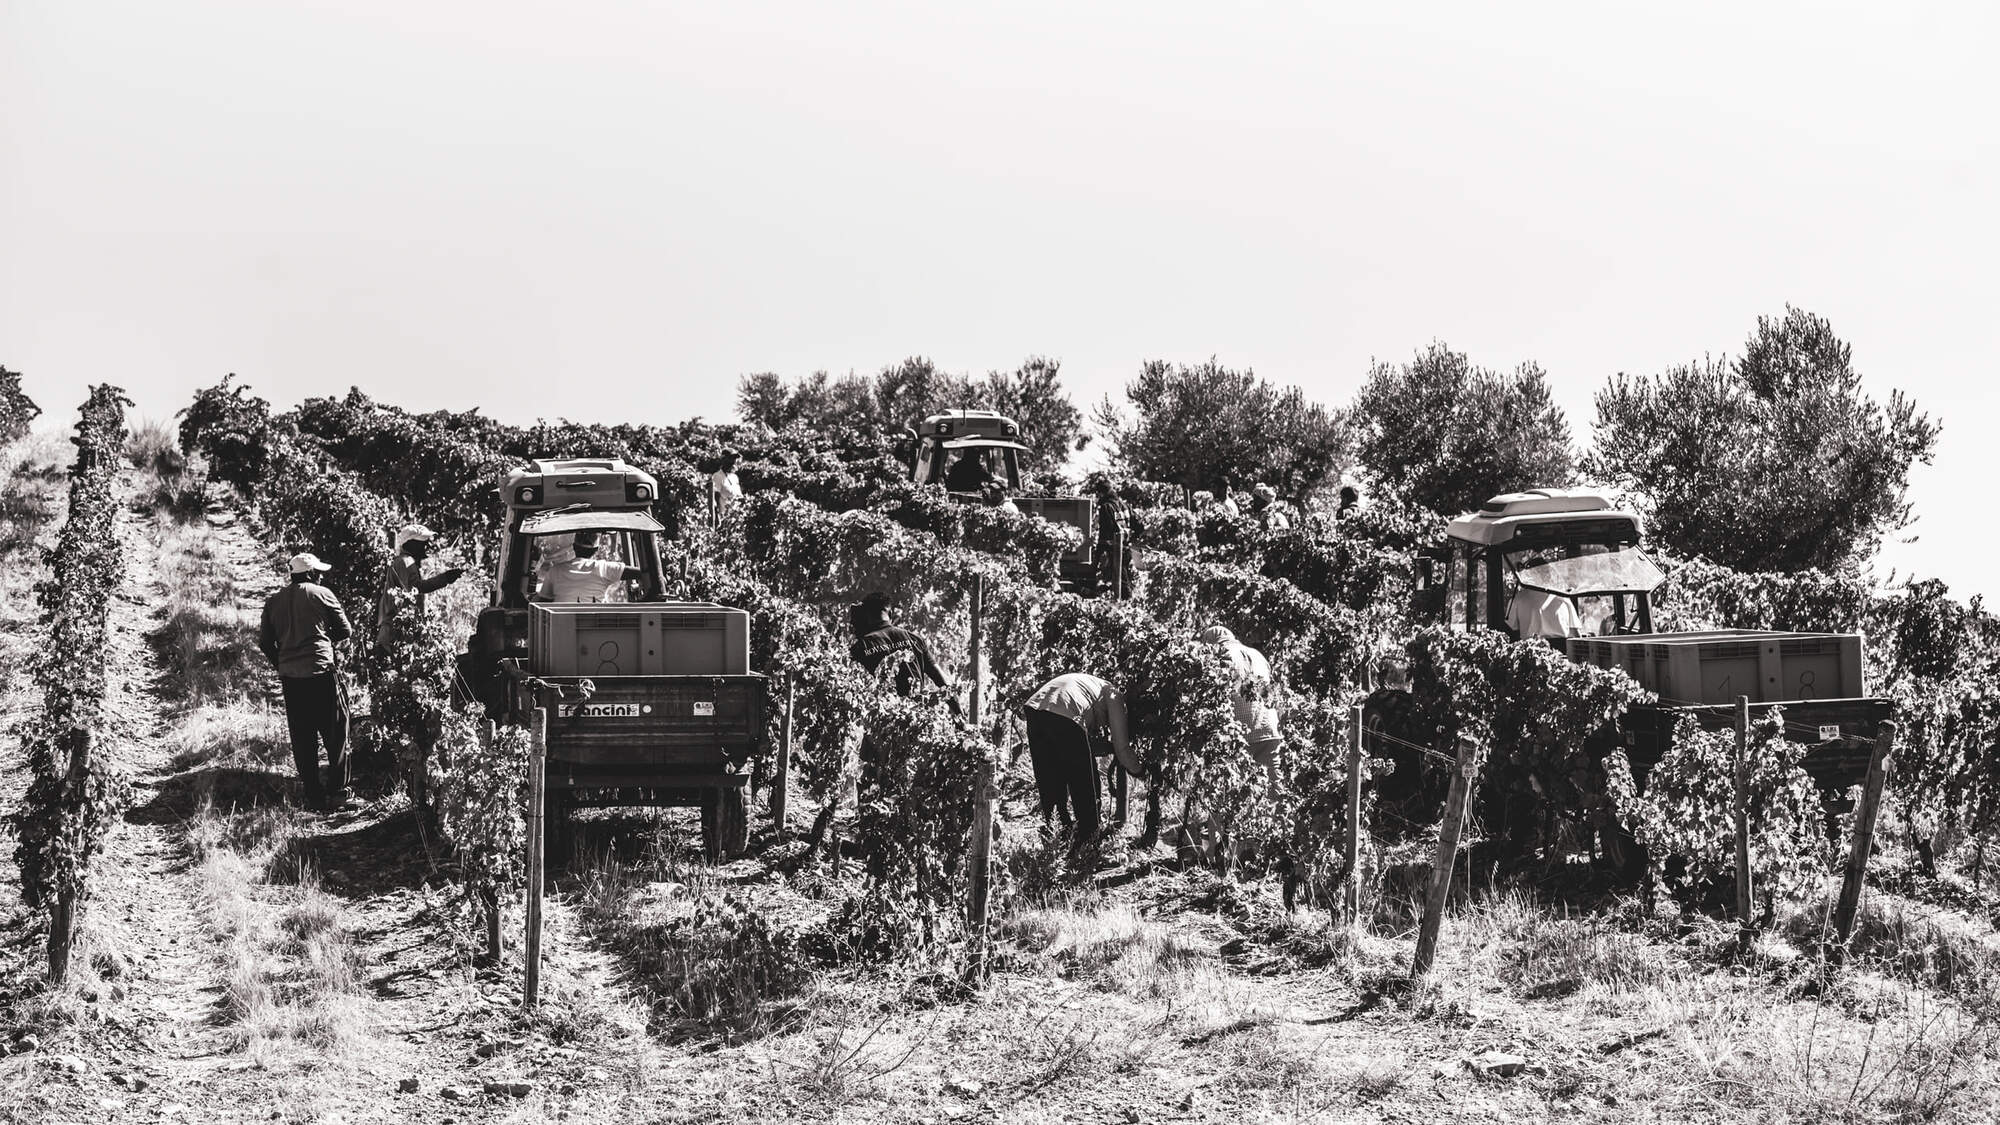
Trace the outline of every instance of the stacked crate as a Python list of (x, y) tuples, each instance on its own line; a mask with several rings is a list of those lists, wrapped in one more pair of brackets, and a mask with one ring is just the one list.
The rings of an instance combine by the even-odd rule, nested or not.
[(1621, 669), (1667, 704), (1730, 704), (1742, 695), (1757, 703), (1791, 702), (1816, 699), (1848, 699), (1867, 695), (1860, 634), (1778, 632), (1754, 630), (1719, 630), (1673, 634), (1569, 638), (1565, 646), (1572, 659), (1601, 667)]

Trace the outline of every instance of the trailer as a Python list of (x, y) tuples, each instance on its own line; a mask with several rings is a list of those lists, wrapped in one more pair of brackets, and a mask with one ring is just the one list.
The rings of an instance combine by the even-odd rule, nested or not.
[[(749, 667), (749, 619), (746, 611), (712, 603), (669, 600), (658, 547), (663, 528), (648, 510), (658, 491), (652, 476), (616, 460), (541, 461), (510, 473), (503, 487), (509, 509), (492, 604), (482, 611), (459, 668), (467, 690), (497, 722), (526, 723), (537, 705), (548, 707), (545, 813), (556, 840), (564, 840), (570, 811), (583, 807), (690, 806), (701, 809), (704, 849), (711, 859), (728, 860), (744, 850), (748, 831), (745, 795), (751, 761), (766, 749), (768, 683)], [(577, 602), (576, 583), (562, 580), (564, 572), (595, 576), (603, 597)]]

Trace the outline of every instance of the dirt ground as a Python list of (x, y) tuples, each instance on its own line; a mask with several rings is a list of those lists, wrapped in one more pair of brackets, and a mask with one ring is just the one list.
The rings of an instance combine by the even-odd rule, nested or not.
[[(725, 1033), (675, 1016), (676, 981), (600, 925), (604, 905), (669, 915), (703, 896), (737, 895), (783, 918), (823, 909), (827, 877), (760, 826), (756, 854), (721, 869), (700, 868), (687, 815), (614, 816), (583, 826), (584, 858), (560, 877), (549, 901), (543, 1009), (523, 1017), (518, 942), (499, 965), (480, 966), (442, 895), (441, 855), (400, 798), (380, 791), (360, 811), (330, 816), (298, 811), (273, 680), (242, 697), (199, 697), (170, 612), (187, 556), (203, 554), (214, 590), (202, 667), (240, 666), (258, 606), (277, 581), (273, 554), (232, 511), (179, 530), (127, 509), (125, 581), (111, 607), (115, 669), (110, 752), (135, 781), (134, 805), (106, 846), (85, 922), (81, 979), (53, 996), (38, 987), (41, 933), (17, 897), (12, 861), (0, 862), (0, 1122), (254, 1122), (1279, 1122), (1992, 1120), (1996, 1098), (1994, 1022), (1978, 950), (2000, 947), (1988, 922), (1878, 893), (1871, 908), (1929, 943), (1931, 961), (1857, 966), (1822, 988), (1796, 943), (1768, 936), (1754, 959), (1728, 960), (1720, 924), (1574, 915), (1514, 895), (1467, 906), (1449, 922), (1437, 973), (1414, 989), (1399, 983), (1412, 943), (1402, 921), (1361, 934), (1279, 909), (1273, 888), (1174, 870), (1167, 853), (1136, 853), (1071, 893), (1011, 904), (998, 921), (992, 979), (976, 993), (921, 965), (889, 973), (829, 967)], [(0, 654), (17, 670), (34, 612), (25, 564), (0, 602)], [(0, 744), (0, 777), (10, 808), (22, 770), (12, 738)], [(18, 673), (4, 687), (9, 716), (30, 705)]]

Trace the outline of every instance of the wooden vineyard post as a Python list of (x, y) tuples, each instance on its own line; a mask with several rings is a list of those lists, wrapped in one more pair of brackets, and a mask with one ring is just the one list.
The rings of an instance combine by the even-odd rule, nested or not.
[(784, 707), (778, 760), (776, 765), (771, 802), (771, 814), (776, 836), (779, 840), (786, 839), (790, 765), (792, 754), (795, 689), (795, 678), (788, 668), (784, 681)]
[(1862, 891), (1868, 859), (1872, 850), (1874, 833), (1889, 760), (1894, 751), (1897, 728), (1893, 720), (1881, 723), (1871, 756), (1861, 797), (1856, 809), (1842, 886), (1835, 913), (1837, 949), (1843, 951), (1851, 937)]
[(529, 805), (527, 819), (527, 879), (525, 917), (524, 1007), (531, 1010), (537, 1006), (539, 992), (544, 868), (544, 821), (548, 716), (547, 704), (539, 698), (531, 716), (531, 739), (529, 759)]
[[(992, 761), (983, 757), (975, 781), (969, 853), (968, 964), (966, 968), (968, 981), (975, 984), (984, 983), (987, 971), (987, 952), (986, 945), (990, 888), (990, 849), (992, 833), (992, 800), (995, 783)], [(973, 682), (969, 702), (969, 723), (978, 732), (983, 722), (983, 657), (981, 639), (985, 592), (984, 575), (975, 576), (970, 606), (970, 674)]]
[[(481, 905), (485, 912), (486, 946), (486, 955), (491, 963), (497, 964), (502, 952), (501, 928), (502, 924), (500, 898), (495, 887), (481, 892)], [(497, 735), (495, 722), (488, 718), (480, 723), (478, 730), (482, 745), (482, 752), (490, 758)]]
[(976, 985), (984, 983), (987, 973), (987, 939), (990, 887), (992, 823), (992, 806), (994, 791), (994, 774), (991, 760), (981, 763), (975, 785), (969, 856), (968, 962), (966, 969), (968, 981)]
[(976, 731), (980, 728), (983, 718), (984, 671), (981, 638), (985, 591), (984, 575), (977, 575), (971, 592), (970, 615), (970, 633), (969, 644), (971, 688), (969, 703), (969, 722)]
[(1348, 822), (1344, 844), (1340, 852), (1341, 871), (1346, 871), (1346, 881), (1340, 890), (1340, 901), (1350, 924), (1359, 923), (1362, 918), (1362, 874), (1359, 869), (1362, 856), (1362, 705), (1356, 703), (1348, 729)]
[[(47, 945), (48, 979), (59, 985), (66, 980), (75, 935), (76, 891), (69, 886), (58, 891), (51, 907), (51, 922)], [(89, 756), (93, 735), (88, 729), (72, 727), (70, 731), (67, 771), (64, 779), (65, 803), (72, 809), (80, 806), (87, 788)]]
[(1452, 777), (1444, 818), (1440, 823), (1436, 856), (1424, 914), (1412, 964), (1411, 975), (1413, 979), (1424, 975), (1433, 963), (1452, 876), (1471, 782), (1478, 765), (1477, 743), (1468, 735), (1460, 734), (1457, 747), (1456, 767)]
[(1740, 930), (1738, 938), (1739, 950), (1748, 951), (1753, 939), (1753, 893), (1749, 838), (1748, 808), (1749, 800), (1749, 698), (1744, 695), (1738, 697), (1737, 705), (1733, 811), (1735, 846), (1736, 906)]

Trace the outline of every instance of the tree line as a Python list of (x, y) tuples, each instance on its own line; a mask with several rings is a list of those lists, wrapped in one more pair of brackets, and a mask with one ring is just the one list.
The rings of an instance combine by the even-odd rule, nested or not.
[(941, 371), (929, 358), (911, 357), (870, 375), (743, 376), (737, 410), (742, 422), (776, 431), (844, 427), (896, 433), (929, 413), (965, 407), (995, 409), (1020, 421), (1046, 471), (1096, 438), (1117, 473), (1219, 494), (1267, 482), (1294, 503), (1313, 504), (1344, 479), (1435, 513), (1456, 514), (1509, 490), (1591, 484), (1614, 488), (1646, 517), (1654, 539), (1671, 552), (1747, 571), (1837, 570), (1870, 560), (1886, 538), (1912, 523), (1908, 474), (1933, 458), (1940, 425), (1898, 389), (1880, 401), (1865, 390), (1849, 346), (1823, 317), (1789, 306), (1781, 317), (1761, 317), (1737, 354), (1712, 355), (1650, 375), (1614, 374), (1595, 395), (1590, 445), (1581, 449), (1538, 364), (1494, 370), (1437, 341), (1400, 363), (1375, 362), (1350, 403), (1334, 408), (1213, 359), (1192, 365), (1149, 360), (1126, 386), (1122, 404), (1107, 397), (1085, 417), (1061, 385), (1059, 361), (1043, 357), (980, 377)]

